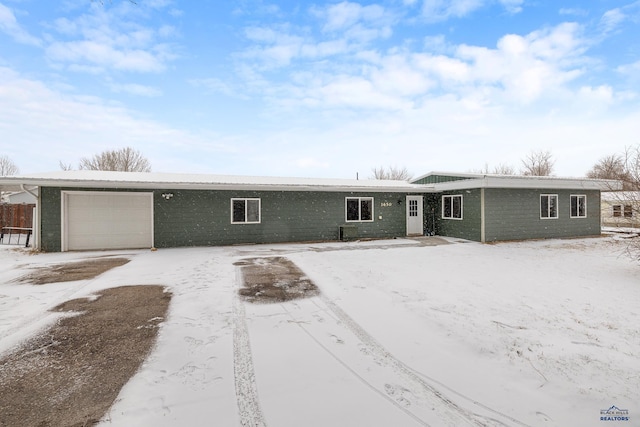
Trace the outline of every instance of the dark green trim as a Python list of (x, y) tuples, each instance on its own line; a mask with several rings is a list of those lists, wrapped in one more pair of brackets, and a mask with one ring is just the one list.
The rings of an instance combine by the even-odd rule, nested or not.
[(449, 182), (455, 181), (473, 179), (469, 177), (458, 176), (440, 175), (430, 175), (411, 182), (413, 184), (433, 184)]

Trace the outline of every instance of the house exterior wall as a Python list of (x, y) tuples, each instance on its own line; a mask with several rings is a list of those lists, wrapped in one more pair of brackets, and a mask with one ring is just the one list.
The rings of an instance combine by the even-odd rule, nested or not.
[[(326, 240), (337, 240), (339, 236), (339, 226), (348, 224), (357, 227), (357, 238), (384, 238), (404, 236), (406, 232), (405, 203), (406, 194), (388, 193), (316, 192), (234, 191), (214, 191), (181, 190), (173, 192), (174, 196), (171, 200), (155, 200), (155, 242), (157, 247), (215, 245), (227, 245), (243, 243), (265, 243)], [(259, 224), (231, 224), (231, 198), (259, 198), (261, 205), (261, 220)], [(345, 222), (345, 197), (374, 197), (374, 222)]]
[[(357, 227), (357, 238), (387, 238), (404, 236), (406, 232), (406, 193), (378, 193), (279, 191), (242, 191), (176, 190), (154, 190), (154, 241), (156, 247), (205, 246), (257, 243), (333, 240), (339, 239), (339, 225), (352, 225)], [(41, 248), (46, 251), (61, 251), (61, 191), (114, 191), (114, 189), (83, 189), (43, 187), (42, 194), (41, 233), (42, 237)], [(231, 198), (259, 198), (261, 206), (260, 224), (246, 223), (236, 224), (231, 222)], [(345, 197), (373, 197), (373, 222), (345, 222)], [(162, 194), (171, 192), (173, 196), (169, 200), (163, 199)]]
[[(602, 226), (609, 227), (640, 227), (640, 215), (639, 208), (640, 192), (620, 192), (619, 194), (611, 193), (607, 195), (607, 201), (603, 196), (601, 203)], [(614, 216), (614, 206), (619, 206), (619, 216)], [(625, 207), (627, 210), (625, 214)]]
[[(600, 235), (600, 192), (596, 190), (561, 190), (539, 189), (485, 189), (485, 242), (495, 241), (529, 239), (548, 238), (576, 237)], [(541, 194), (558, 194), (558, 219), (540, 219), (540, 198)], [(570, 218), (570, 195), (586, 195), (587, 213), (586, 218)]]
[[(437, 226), (437, 234), (449, 237), (453, 237), (476, 241), (481, 241), (481, 189), (470, 189), (472, 190), (449, 191), (442, 193), (437, 199), (438, 205), (435, 211), (439, 220)], [(442, 218), (442, 195), (461, 195), (463, 200), (462, 219), (446, 219)]]
[(40, 249), (47, 252), (57, 252), (61, 251), (61, 188), (41, 187), (40, 192)]
[[(420, 193), (387, 193), (284, 191), (179, 190), (158, 189), (153, 191), (154, 219), (154, 241), (156, 247), (207, 246), (258, 243), (335, 240), (339, 239), (339, 226), (352, 225), (357, 227), (357, 238), (389, 238), (406, 236), (406, 196)], [(600, 192), (595, 190), (502, 189), (471, 189), (424, 195), (424, 210), (425, 230), (440, 235), (482, 242), (484, 204), (484, 236), (486, 242), (540, 238), (555, 238), (600, 235)], [(41, 248), (46, 251), (61, 251), (61, 191), (119, 191), (114, 189), (41, 187)], [(235, 224), (231, 222), (231, 198), (259, 198), (261, 202), (261, 218), (258, 224), (247, 223)], [(373, 222), (345, 222), (345, 197), (373, 197)], [(442, 219), (442, 195), (461, 195), (463, 199), (463, 219)], [(540, 219), (540, 194), (558, 194), (558, 219)], [(587, 218), (570, 218), (570, 195), (587, 195)], [(171, 192), (174, 196), (167, 201), (161, 194)], [(128, 189), (120, 191), (137, 191)]]

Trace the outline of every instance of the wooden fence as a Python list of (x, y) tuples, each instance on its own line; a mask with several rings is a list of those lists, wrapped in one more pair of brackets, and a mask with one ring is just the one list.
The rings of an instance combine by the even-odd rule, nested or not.
[(0, 227), (31, 228), (33, 225), (33, 211), (35, 207), (35, 204), (4, 204), (0, 204)]

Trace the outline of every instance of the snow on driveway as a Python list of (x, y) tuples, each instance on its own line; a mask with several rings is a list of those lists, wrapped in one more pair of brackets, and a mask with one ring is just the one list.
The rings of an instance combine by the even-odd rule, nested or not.
[[(390, 426), (502, 425), (513, 426), (603, 426), (601, 412), (613, 407), (628, 411), (629, 421), (607, 422), (603, 425), (639, 425), (640, 416), (640, 266), (623, 255), (624, 243), (611, 238), (506, 243), (493, 245), (456, 242), (440, 246), (424, 246), (413, 240), (169, 249), (155, 251), (124, 251), (27, 255), (19, 251), (0, 249), (0, 354), (57, 317), (45, 311), (61, 302), (113, 286), (148, 284), (168, 285), (174, 294), (168, 317), (161, 328), (156, 347), (136, 376), (124, 388), (102, 424), (120, 426), (220, 425), (225, 426)], [(274, 304), (249, 304), (236, 297), (242, 278), (238, 260), (266, 256), (288, 257), (320, 288), (321, 296)], [(12, 281), (32, 267), (107, 254), (130, 257), (131, 262), (91, 280), (37, 286), (19, 285)]]

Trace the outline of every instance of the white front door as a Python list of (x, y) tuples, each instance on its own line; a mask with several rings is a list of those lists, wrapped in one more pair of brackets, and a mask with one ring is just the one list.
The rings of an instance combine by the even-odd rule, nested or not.
[(423, 196), (407, 196), (406, 211), (406, 221), (407, 235), (423, 235)]

